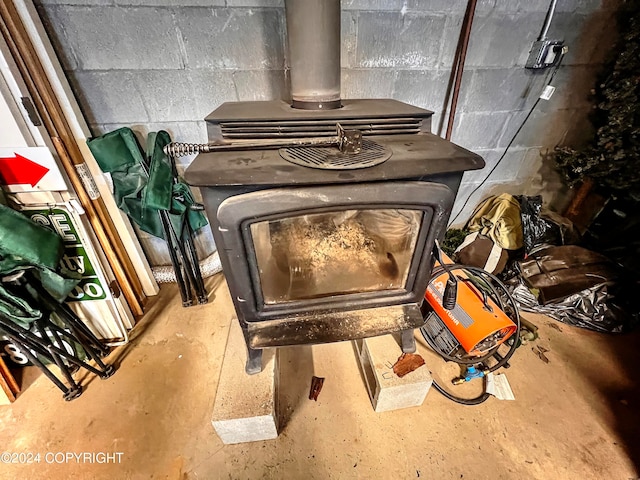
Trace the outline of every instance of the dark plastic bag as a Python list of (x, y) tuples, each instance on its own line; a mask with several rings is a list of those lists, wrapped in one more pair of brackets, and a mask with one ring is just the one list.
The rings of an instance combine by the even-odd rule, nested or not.
[(562, 238), (559, 226), (541, 217), (542, 198), (539, 194), (538, 196), (523, 196), (517, 197), (520, 203), (524, 238), (525, 253), (530, 254), (537, 246), (545, 244), (550, 245), (562, 245)]
[(520, 203), (523, 229), (525, 254), (528, 255), (542, 246), (555, 246), (577, 244), (580, 240), (580, 236), (571, 221), (556, 213), (548, 210), (542, 207), (542, 198), (539, 194), (538, 196), (522, 196), (516, 197)]

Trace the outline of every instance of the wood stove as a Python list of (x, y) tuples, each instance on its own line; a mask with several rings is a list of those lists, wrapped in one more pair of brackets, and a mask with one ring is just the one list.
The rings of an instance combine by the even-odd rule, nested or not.
[[(345, 153), (334, 147), (304, 147), (264, 148), (199, 154), (185, 172), (187, 183), (200, 187), (234, 305), (248, 346), (247, 374), (260, 372), (262, 348), (349, 340), (402, 331), (403, 351), (415, 351), (413, 330), (423, 324), (420, 308), (431, 272), (434, 241), (442, 237), (464, 172), (485, 166), (481, 157), (430, 133), (432, 112), (394, 100), (340, 100), (339, 95), (339, 54), (337, 59), (337, 90), (324, 80), (315, 90), (308, 85), (315, 79), (296, 80), (294, 65), (308, 58), (291, 52), (293, 107), (282, 101), (225, 103), (206, 118), (210, 143), (220, 143), (327, 137), (335, 135), (336, 127), (363, 132), (362, 147), (358, 153)], [(339, 1), (298, 0), (286, 3), (290, 46), (310, 43), (291, 41), (295, 31), (305, 34), (323, 24), (339, 31)], [(323, 65), (330, 63), (330, 54), (315, 51), (313, 56)], [(336, 42), (312, 42), (317, 49)], [(304, 6), (303, 16), (291, 4)], [(321, 14), (334, 19), (318, 23)], [(330, 68), (335, 79), (335, 60)], [(308, 92), (322, 92), (315, 97)]]

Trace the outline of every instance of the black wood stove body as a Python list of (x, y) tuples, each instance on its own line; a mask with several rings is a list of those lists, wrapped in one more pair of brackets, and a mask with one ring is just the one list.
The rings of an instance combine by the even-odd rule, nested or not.
[(464, 172), (485, 166), (481, 157), (430, 133), (432, 112), (393, 100), (342, 100), (340, 108), (329, 110), (298, 110), (283, 102), (236, 102), (223, 104), (206, 119), (210, 142), (229, 142), (333, 136), (339, 123), (345, 129), (360, 129), (363, 134), (362, 151), (357, 154), (346, 154), (333, 147), (298, 147), (199, 154), (184, 174), (188, 183), (200, 187), (234, 305), (248, 346), (247, 373), (260, 372), (262, 348), (299, 344), (333, 342), (403, 331), (403, 351), (414, 351), (413, 329), (424, 324), (420, 310), (433, 263), (432, 252), (435, 239), (442, 237)]

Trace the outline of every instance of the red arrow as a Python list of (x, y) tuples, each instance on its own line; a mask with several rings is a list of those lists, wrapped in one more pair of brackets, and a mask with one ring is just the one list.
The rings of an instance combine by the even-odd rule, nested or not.
[(34, 187), (42, 179), (49, 169), (22, 156), (14, 152), (15, 157), (0, 158), (0, 181), (6, 185), (13, 185), (28, 184)]

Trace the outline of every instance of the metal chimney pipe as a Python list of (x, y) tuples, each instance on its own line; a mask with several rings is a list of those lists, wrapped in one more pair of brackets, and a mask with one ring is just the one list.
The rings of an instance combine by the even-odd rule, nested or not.
[(341, 108), (340, 90), (340, 67), (341, 29), (340, 0), (285, 0), (289, 55), (292, 104), (294, 108), (313, 110)]

